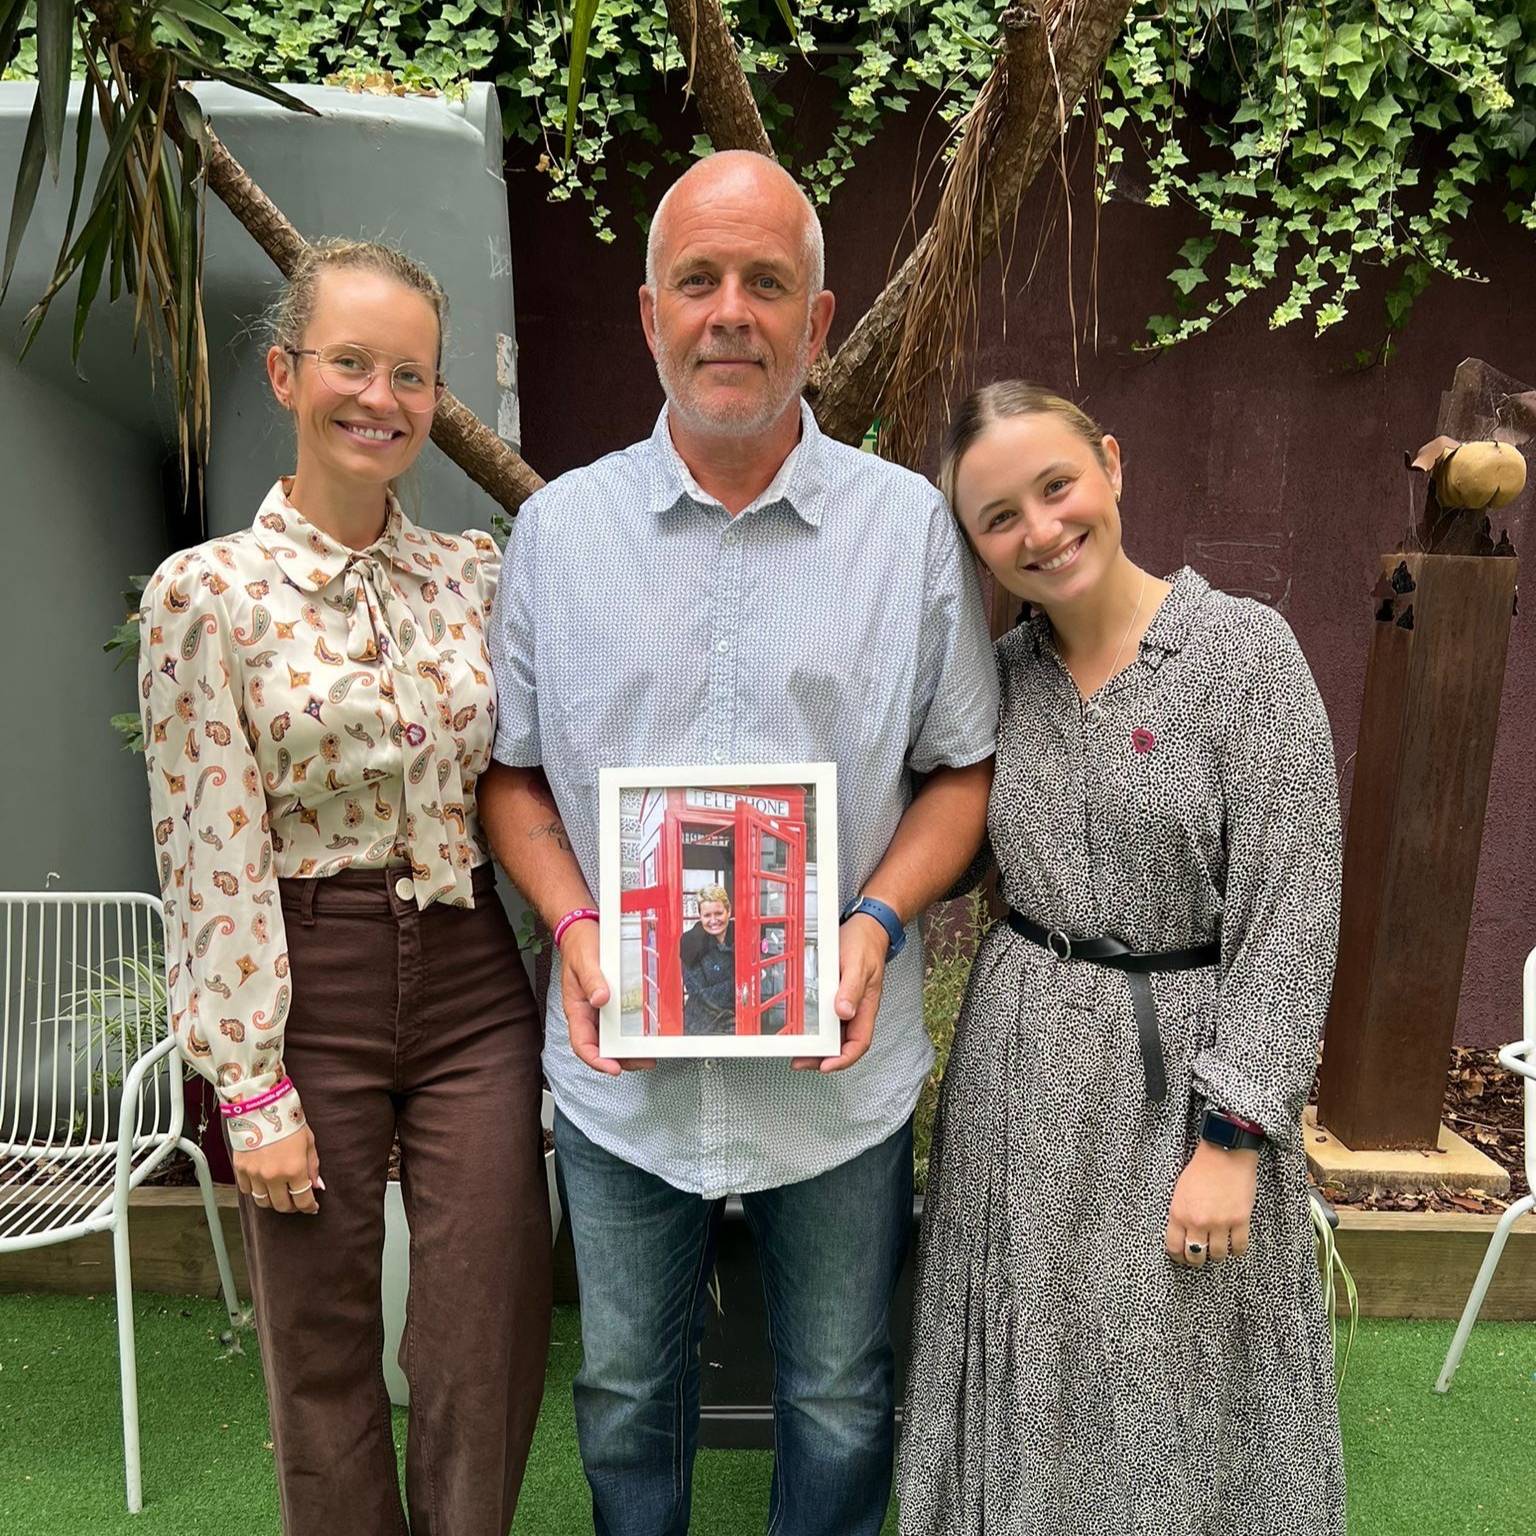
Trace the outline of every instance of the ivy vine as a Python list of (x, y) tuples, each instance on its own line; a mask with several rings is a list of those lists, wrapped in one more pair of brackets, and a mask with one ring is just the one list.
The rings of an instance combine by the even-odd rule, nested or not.
[(1199, 213), (1207, 229), (1184, 245), (1170, 279), (1180, 295), (1175, 311), (1150, 320), (1150, 344), (1168, 347), (1197, 334), (1256, 293), (1279, 294), (1269, 320), (1277, 328), (1309, 316), (1318, 335), (1346, 317), (1365, 265), (1385, 267), (1397, 275), (1385, 302), (1388, 333), (1401, 327), (1414, 299), (1436, 273), (1467, 280), (1478, 277), (1456, 254), (1455, 242), (1479, 183), (1504, 187), (1507, 217), (1536, 232), (1536, 172), (1527, 155), (1536, 133), (1536, 0), (1336, 0), (1328, 6), (1255, 7), (1247, 0), (1164, 0), (1162, 7), (1139, 2), (1106, 69), (1101, 133), (1106, 195), (1115, 196), (1129, 149), (1139, 150), (1149, 182), (1143, 198), (1152, 207), (1183, 203)]
[[(1384, 327), (1395, 332), (1433, 275), (1477, 279), (1458, 247), (1478, 185), (1498, 188), (1509, 218), (1536, 233), (1536, 0), (1136, 0), (1108, 64), (1093, 117), (1100, 197), (1191, 209), (1204, 227), (1184, 245), (1170, 275), (1171, 307), (1150, 320), (1144, 345), (1164, 348), (1192, 338), (1254, 295), (1266, 294), (1272, 327), (1308, 319), (1319, 334), (1348, 315), (1366, 266), (1391, 272)], [(655, 197), (645, 180), (659, 165), (683, 160), (657, 127), (680, 95), (687, 70), (658, 3), (599, 0), (571, 160), (564, 159), (568, 11), (551, 0), (364, 0), (231, 0), (227, 8), (255, 46), (228, 45), (230, 61), (294, 80), (455, 93), (470, 79), (492, 79), (500, 89), (506, 138), (527, 145), (554, 198), (583, 200), (600, 239), (613, 239), (613, 203), (624, 198), (640, 217)], [(826, 204), (890, 113), (931, 110), (952, 125), (967, 109), (994, 63), (997, 0), (799, 0), (792, 39), (773, 0), (723, 0), (770, 136), (816, 200)], [(834, 124), (822, 143), (803, 143), (793, 112), (808, 67), (836, 83)], [(30, 73), (29, 37), (9, 73)]]

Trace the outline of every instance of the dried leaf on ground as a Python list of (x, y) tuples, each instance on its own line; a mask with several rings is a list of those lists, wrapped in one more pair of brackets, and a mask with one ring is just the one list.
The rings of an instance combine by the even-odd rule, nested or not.
[(1347, 1192), (1330, 1186), (1321, 1191), (1331, 1204), (1355, 1209), (1376, 1210), (1420, 1209), (1439, 1212), (1459, 1210), (1479, 1214), (1497, 1215), (1527, 1192), (1523, 1143), (1523, 1081), (1499, 1064), (1496, 1050), (1458, 1048), (1453, 1051), (1441, 1119), (1453, 1131), (1475, 1145), (1510, 1174), (1511, 1185), (1507, 1197), (1498, 1197), (1476, 1189), (1427, 1191), (1415, 1197), (1421, 1204), (1410, 1207), (1398, 1203), (1403, 1197), (1385, 1190)]

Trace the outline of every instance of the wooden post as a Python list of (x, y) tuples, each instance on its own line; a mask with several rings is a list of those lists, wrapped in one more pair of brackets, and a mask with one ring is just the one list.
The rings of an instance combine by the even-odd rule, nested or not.
[[(1463, 972), (1516, 585), (1517, 561), (1506, 537), (1495, 544), (1484, 513), (1441, 508), (1430, 483), (1423, 522), (1408, 533), (1403, 550), (1382, 557), (1347, 833), (1339, 956), (1319, 1086), (1319, 1119), (1352, 1150), (1436, 1147)], [(1465, 440), (1499, 435), (1518, 442), (1507, 407), (1528, 410), (1526, 389), (1474, 360), (1462, 364), (1441, 409), (1441, 432)]]

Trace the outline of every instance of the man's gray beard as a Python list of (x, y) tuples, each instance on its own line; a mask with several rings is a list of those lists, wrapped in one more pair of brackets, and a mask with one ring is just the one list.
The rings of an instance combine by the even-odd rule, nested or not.
[(675, 360), (658, 330), (656, 368), (671, 414), (696, 433), (731, 438), (751, 437), (764, 432), (776, 422), (800, 395), (809, 376), (811, 323), (808, 315), (805, 331), (799, 343), (790, 377), (792, 381), (779, 398), (766, 400), (759, 408), (737, 414), (729, 412), (707, 414), (695, 409), (685, 394), (682, 381), (669, 378)]

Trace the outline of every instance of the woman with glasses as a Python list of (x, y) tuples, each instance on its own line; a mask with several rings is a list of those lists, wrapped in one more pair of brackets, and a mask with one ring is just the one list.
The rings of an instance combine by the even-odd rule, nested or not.
[(172, 1023), (186, 1058), (216, 1084), (231, 1148), (267, 1383), (284, 1531), (290, 1536), (380, 1536), (405, 1530), (381, 1359), (380, 1277), (386, 1179), (396, 1137), (411, 1238), (411, 1291), (402, 1360), (412, 1390), (405, 1487), (412, 1531), (503, 1536), (511, 1522), (543, 1383), (550, 1302), (550, 1235), (539, 1120), (541, 1033), (476, 817), (475, 784), (489, 760), (497, 707), (484, 638), (500, 556), (485, 533), (448, 536), (414, 527), (392, 489), (424, 448), (441, 391), (443, 290), (417, 263), (380, 245), (329, 241), (305, 251), (275, 311), (267, 368), (274, 395), (296, 424), (296, 468), (266, 495), (250, 528), (173, 556), (147, 586), (141, 617), (141, 700), (167, 938)]

